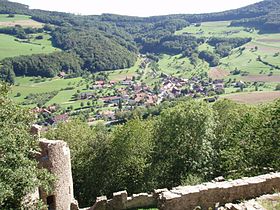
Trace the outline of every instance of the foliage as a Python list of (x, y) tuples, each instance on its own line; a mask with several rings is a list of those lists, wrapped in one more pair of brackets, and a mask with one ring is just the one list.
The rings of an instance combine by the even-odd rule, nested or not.
[(28, 193), (32, 193), (37, 187), (42, 187), (49, 190), (49, 185), (53, 179), (45, 170), (39, 170), (37, 167), (37, 163), (34, 158), (36, 150), (38, 152), (38, 143), (37, 139), (29, 134), (29, 129), (33, 119), (28, 110), (25, 110), (16, 105), (7, 98), (7, 89), (5, 85), (1, 83), (0, 100), (0, 124), (1, 128), (0, 133), (0, 149), (1, 153), (0, 164), (0, 209), (16, 209), (23, 208), (22, 203), (23, 199)]
[(253, 39), (251, 38), (221, 38), (213, 37), (208, 40), (207, 43), (215, 47), (215, 49), (216, 53), (220, 55), (221, 57), (225, 57), (229, 55), (232, 49), (239, 47), (251, 41)]
[(179, 185), (188, 173), (198, 173), (203, 178), (210, 175), (212, 168), (212, 147), (211, 143), (214, 138), (214, 131), (215, 125), (213, 112), (206, 103), (189, 101), (184, 103), (180, 104), (173, 108), (167, 110), (162, 113), (155, 124), (154, 132), (155, 146), (152, 166), (157, 181), (160, 187), (169, 187)]
[(215, 53), (208, 51), (201, 51), (199, 54), (199, 58), (202, 59), (203, 59), (207, 62), (208, 62), (211, 67), (217, 66), (219, 63), (219, 58)]
[[(96, 30), (72, 30), (68, 28), (61, 28), (53, 32), (53, 43), (58, 47), (64, 50), (72, 50), (80, 56), (84, 62), (83, 69), (87, 69), (91, 71), (96, 71), (120, 69), (131, 67), (136, 62), (136, 56), (134, 52), (130, 52), (128, 48), (130, 48), (129, 44), (125, 43), (118, 43), (113, 37), (111, 38), (106, 37), (104, 34)], [(127, 45), (129, 46), (123, 46), (120, 44)], [(133, 47), (131, 50), (135, 50)]]

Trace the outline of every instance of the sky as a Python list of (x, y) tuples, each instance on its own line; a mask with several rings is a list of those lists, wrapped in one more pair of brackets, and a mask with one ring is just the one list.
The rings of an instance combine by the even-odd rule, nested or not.
[(173, 14), (181, 14), (200, 13), (215, 12), (238, 8), (244, 6), (255, 3), (261, 0), (10, 0), (12, 1), (22, 3), (30, 6), (31, 9), (39, 9), (65, 12), (69, 12), (77, 14), (90, 15), (98, 15), (104, 13), (109, 13), (125, 15), (136, 16), (151, 16)]

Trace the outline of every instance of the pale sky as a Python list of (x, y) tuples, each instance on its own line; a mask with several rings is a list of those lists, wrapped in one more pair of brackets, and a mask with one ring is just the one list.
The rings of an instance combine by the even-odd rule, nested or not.
[(67, 12), (78, 14), (92, 15), (105, 13), (109, 13), (125, 15), (136, 16), (151, 16), (173, 14), (183, 14), (198, 13), (215, 12), (238, 8), (244, 6), (261, 1), (262, 0), (10, 0), (12, 1), (22, 3), (28, 5), (33, 9), (39, 9), (56, 11)]

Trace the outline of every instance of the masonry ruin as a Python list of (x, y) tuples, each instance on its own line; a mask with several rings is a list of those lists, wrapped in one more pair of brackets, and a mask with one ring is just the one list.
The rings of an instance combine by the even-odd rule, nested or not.
[[(98, 197), (95, 203), (92, 207), (84, 208), (84, 210), (119, 210), (156, 207), (162, 210), (192, 210), (199, 206), (202, 209), (215, 208), (216, 204), (223, 205), (242, 200), (251, 199), (266, 194), (271, 194), (280, 190), (280, 173), (271, 173), (259, 176), (239, 179), (231, 181), (213, 182), (209, 182), (194, 186), (182, 186), (176, 187), (170, 190), (166, 189), (158, 189), (149, 194), (145, 193), (135, 194), (129, 197), (127, 191), (122, 191), (114, 193), (112, 199), (109, 199), (105, 196)], [(38, 156), (39, 166), (47, 169), (56, 176), (53, 193), (49, 195), (40, 190), (40, 197), (45, 203), (49, 205), (48, 209), (55, 210), (79, 210), (78, 205), (74, 198), (70, 151), (68, 146), (64, 141), (54, 140), (40, 139), (39, 143), (41, 148), (41, 154)]]
[(61, 209), (66, 210), (70, 209), (71, 205), (75, 204), (73, 189), (73, 183), (71, 169), (71, 163), (70, 150), (68, 146), (65, 141), (54, 140), (40, 139), (39, 143), (41, 150), (41, 154), (38, 156), (39, 166), (40, 167), (48, 169), (50, 172), (56, 176), (56, 180), (54, 184), (54, 189), (52, 194), (48, 195), (40, 189), (40, 197), (49, 207), (49, 209)]

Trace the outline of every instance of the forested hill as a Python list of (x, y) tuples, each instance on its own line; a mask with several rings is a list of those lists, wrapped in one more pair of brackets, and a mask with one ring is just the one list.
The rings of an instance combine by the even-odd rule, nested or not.
[[(0, 13), (5, 14), (22, 14), (31, 16), (32, 19), (46, 24), (44, 30), (51, 34), (53, 45), (70, 54), (70, 57), (77, 59), (74, 63), (80, 63), (80, 69), (94, 72), (98, 71), (120, 69), (130, 67), (134, 65), (138, 53), (153, 53), (182, 54), (193, 59), (199, 56), (197, 48), (200, 44), (205, 42), (205, 39), (200, 39), (187, 35), (175, 35), (175, 31), (179, 30), (193, 23), (198, 23), (208, 21), (217, 21), (230, 20), (232, 26), (240, 26), (253, 27), (263, 31), (276, 32), (280, 32), (280, 0), (265, 0), (261, 2), (238, 9), (218, 13), (198, 14), (186, 14), (149, 17), (144, 18), (109, 14), (85, 16), (71, 14), (69, 13), (45, 11), (36, 9), (32, 10), (27, 6), (22, 4), (10, 2), (6, 0), (0, 0)], [(35, 63), (31, 60), (36, 60), (41, 57), (26, 56), (22, 59), (8, 58), (1, 63), (7, 64), (1, 67), (0, 78), (12, 82), (12, 75), (19, 75), (18, 72), (22, 74), (37, 76), (54, 75), (58, 71), (65, 69), (60, 64), (55, 72), (51, 72), (52, 66), (47, 67), (49, 73), (47, 74), (41, 71), (36, 71), (26, 72), (26, 69), (38, 69), (36, 65), (31, 67), (23, 63)], [(222, 42), (229, 46), (227, 50), (223, 49), (222, 52), (218, 49), (217, 57), (227, 55), (229, 50), (234, 47), (238, 47), (247, 40), (220, 40), (221, 43), (216, 43), (216, 46), (221, 46)], [(28, 38), (28, 32), (12, 28), (1, 29), (1, 33), (6, 33), (22, 37), (22, 32)], [(210, 65), (215, 66), (217, 58), (213, 55), (207, 55), (206, 57), (202, 55), (203, 59), (207, 59)], [(44, 55), (44, 59), (48, 60), (52, 59), (53, 55)], [(83, 72), (72, 69), (68, 69), (68, 72)], [(18, 65), (19, 60), (24, 65)], [(232, 42), (239, 42), (233, 46)], [(65, 55), (57, 56), (63, 58)], [(18, 68), (24, 66), (24, 69)], [(56, 61), (62, 63), (62, 61)]]

